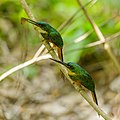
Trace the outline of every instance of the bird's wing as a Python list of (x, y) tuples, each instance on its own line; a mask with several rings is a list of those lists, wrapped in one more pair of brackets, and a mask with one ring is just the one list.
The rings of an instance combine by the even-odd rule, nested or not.
[(42, 37), (47, 40), (49, 39), (48, 33), (41, 33)]
[(63, 41), (61, 36), (58, 32), (54, 31), (56, 32), (50, 32), (49, 34), (49, 38), (51, 39), (51, 43), (52, 41), (57, 47), (62, 48), (63, 46)]
[(62, 48), (57, 47), (58, 56), (61, 61), (63, 61), (63, 52)]
[(89, 90), (94, 92), (95, 88), (95, 85), (93, 80), (89, 74), (88, 72), (84, 71), (84, 73), (82, 73), (82, 75), (80, 77), (81, 84)]

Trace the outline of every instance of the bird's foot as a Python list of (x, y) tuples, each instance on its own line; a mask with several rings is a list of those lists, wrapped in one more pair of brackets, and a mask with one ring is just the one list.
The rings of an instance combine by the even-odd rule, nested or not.
[(50, 49), (49, 51), (48, 49), (48, 53), (49, 53), (55, 49), (51, 48)]

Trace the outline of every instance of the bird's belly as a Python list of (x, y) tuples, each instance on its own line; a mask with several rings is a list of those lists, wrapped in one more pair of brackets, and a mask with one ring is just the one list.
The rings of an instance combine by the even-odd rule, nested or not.
[(68, 76), (72, 79), (70, 80), (74, 80), (72, 81), (76, 83), (79, 85), (81, 85), (81, 83), (80, 79), (76, 76), (70, 76), (70, 75)]
[(69, 75), (70, 78), (74, 81), (76, 81), (80, 79), (78, 76), (74, 75)]

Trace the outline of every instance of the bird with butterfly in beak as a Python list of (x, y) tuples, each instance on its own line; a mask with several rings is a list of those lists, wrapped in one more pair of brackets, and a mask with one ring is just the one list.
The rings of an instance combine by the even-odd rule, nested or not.
[(53, 47), (54, 45), (57, 49), (58, 56), (61, 61), (63, 61), (63, 40), (60, 34), (57, 30), (47, 23), (42, 21), (38, 22), (31, 20), (27, 18), (21, 18), (21, 22), (25, 22), (26, 21), (38, 27), (40, 27), (44, 32), (45, 30), (45, 33), (41, 33), (42, 37), (46, 40), (49, 40), (47, 41), (53, 44)]

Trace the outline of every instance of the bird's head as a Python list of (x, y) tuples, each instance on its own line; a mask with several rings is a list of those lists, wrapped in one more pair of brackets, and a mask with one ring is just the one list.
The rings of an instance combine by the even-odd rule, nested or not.
[(65, 66), (67, 69), (69, 75), (73, 75), (79, 73), (80, 69), (80, 66), (78, 64), (71, 62), (66, 63), (61, 61), (60, 61), (50, 58), (52, 60)]
[(41, 21), (37, 22), (29, 19), (27, 18), (21, 18), (21, 21), (22, 23), (27, 21), (28, 22), (34, 25), (40, 27), (42, 30), (47, 31), (48, 29), (48, 27), (46, 27), (50, 25), (49, 24), (45, 22)]

